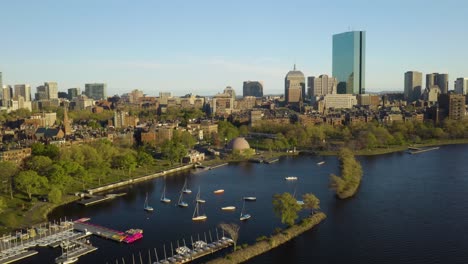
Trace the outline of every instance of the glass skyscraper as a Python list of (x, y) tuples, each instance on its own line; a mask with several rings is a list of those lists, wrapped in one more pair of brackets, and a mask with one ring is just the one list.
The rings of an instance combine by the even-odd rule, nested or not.
[(337, 89), (337, 93), (342, 94), (365, 94), (365, 31), (351, 31), (333, 35), (333, 58), (332, 65), (333, 77), (336, 77), (338, 81)]

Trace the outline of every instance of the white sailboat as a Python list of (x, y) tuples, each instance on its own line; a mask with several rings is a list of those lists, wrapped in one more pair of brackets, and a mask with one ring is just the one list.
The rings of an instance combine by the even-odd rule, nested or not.
[(244, 213), (245, 205), (245, 201), (244, 199), (242, 210), (240, 216), (240, 220), (243, 221), (247, 220), (251, 218), (251, 215), (249, 214)]
[(226, 207), (221, 207), (221, 210), (226, 211), (233, 211), (237, 208), (234, 206), (224, 206)]
[(183, 189), (180, 193), (179, 199), (178, 202), (177, 206), (178, 205), (180, 207), (188, 207), (188, 204), (187, 203), (183, 201), (183, 193), (184, 195)]
[(170, 203), (171, 201), (171, 199), (167, 198), (166, 195), (166, 186), (165, 184), (163, 190), (160, 201), (164, 203)]
[(198, 191), (198, 192), (196, 196), (196, 202), (199, 203), (205, 203), (206, 201), (199, 196), (201, 196), (200, 191), (200, 185)]
[(184, 185), (182, 189), (182, 192), (188, 194), (192, 193), (192, 191), (188, 188), (187, 187), (187, 179), (185, 179)]
[(194, 212), (192, 218), (193, 221), (202, 221), (207, 219), (207, 217), (204, 213), (202, 216), (199, 212), (199, 204), (197, 201), (196, 204)]
[(145, 203), (144, 204), (144, 208), (143, 208), (144, 210), (149, 212), (154, 211), (154, 208), (150, 206), (149, 207), (148, 200), (148, 194), (146, 193)]
[(301, 200), (297, 200), (296, 197), (296, 187), (293, 194), (293, 198), (296, 199), (297, 204), (302, 205), (300, 206), (304, 205), (304, 201)]

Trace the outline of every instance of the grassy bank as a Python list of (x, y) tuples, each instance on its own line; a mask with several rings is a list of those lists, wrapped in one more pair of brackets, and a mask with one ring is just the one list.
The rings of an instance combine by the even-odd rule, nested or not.
[(245, 247), (227, 255), (223, 258), (218, 258), (206, 263), (213, 264), (226, 264), (239, 263), (244, 262), (254, 257), (264, 253), (280, 245), (285, 243), (317, 225), (327, 217), (323, 212), (320, 212), (315, 214), (310, 217), (303, 219), (301, 223), (288, 228), (283, 231), (268, 238), (264, 236), (264, 239), (258, 239), (259, 241), (252, 245)]

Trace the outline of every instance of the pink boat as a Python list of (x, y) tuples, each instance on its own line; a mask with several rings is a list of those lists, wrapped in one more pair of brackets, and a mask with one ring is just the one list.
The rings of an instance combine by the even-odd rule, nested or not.
[(141, 233), (137, 233), (133, 234), (130, 234), (125, 237), (123, 241), (126, 243), (132, 243), (142, 238), (143, 238), (143, 234)]

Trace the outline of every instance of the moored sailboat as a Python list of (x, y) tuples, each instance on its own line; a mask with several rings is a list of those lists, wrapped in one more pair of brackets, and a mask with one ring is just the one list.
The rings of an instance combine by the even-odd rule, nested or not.
[(151, 206), (149, 206), (148, 201), (148, 194), (146, 193), (145, 203), (144, 204), (144, 208), (143, 208), (144, 210), (149, 212), (154, 211), (154, 208)]
[(161, 196), (161, 197), (160, 201), (164, 203), (170, 203), (171, 201), (171, 199), (167, 198), (166, 195), (166, 185), (164, 185), (163, 192)]
[(244, 199), (242, 210), (240, 216), (240, 220), (243, 221), (247, 220), (251, 218), (251, 215), (249, 214), (244, 213), (245, 205), (245, 201)]
[(196, 196), (196, 202), (199, 203), (204, 203), (207, 202), (203, 199), (201, 199), (200, 188), (199, 186), (198, 192)]
[(187, 179), (185, 179), (184, 185), (182, 189), (182, 192), (188, 194), (192, 193), (192, 191), (188, 188), (187, 187)]
[(196, 204), (194, 212), (192, 218), (193, 221), (202, 221), (207, 219), (207, 216), (204, 214), (200, 214), (199, 211), (199, 204), (197, 201)]

